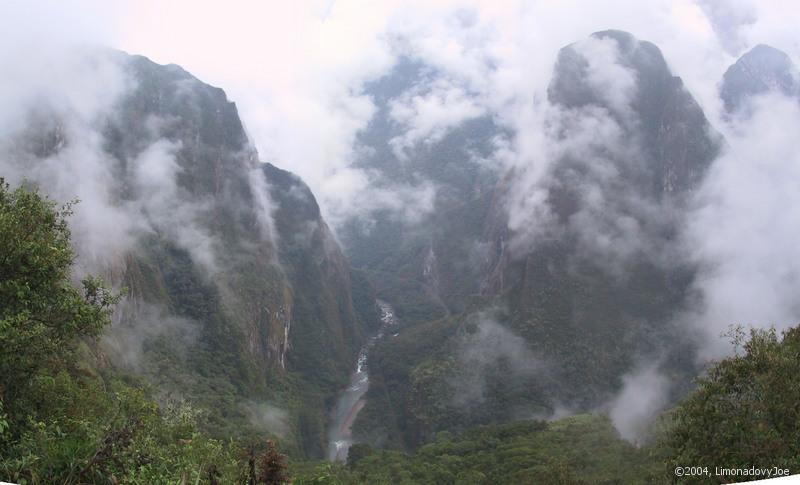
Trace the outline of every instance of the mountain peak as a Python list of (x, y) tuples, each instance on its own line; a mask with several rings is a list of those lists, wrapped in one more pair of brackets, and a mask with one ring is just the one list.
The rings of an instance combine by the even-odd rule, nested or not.
[(770, 58), (791, 63), (791, 61), (786, 53), (776, 48), (766, 44), (758, 44), (749, 51), (742, 55), (740, 59), (755, 58)]
[[(639, 143), (644, 158), (635, 163), (624, 164), (619, 168), (624, 172), (631, 167), (641, 170), (644, 164), (649, 166), (656, 194), (678, 192), (695, 187), (716, 152), (716, 143), (702, 109), (685, 88), (680, 78), (673, 75), (659, 48), (651, 42), (643, 41), (624, 31), (608, 30), (594, 33), (586, 39), (561, 48), (555, 65), (553, 77), (548, 88), (548, 98), (552, 104), (571, 110), (597, 108), (625, 132), (627, 137)], [(677, 146), (690, 146), (690, 150), (681, 153)]]
[(602, 39), (609, 38), (615, 40), (620, 46), (629, 48), (634, 46), (638, 41), (634, 35), (626, 31), (611, 29), (598, 31), (591, 34), (590, 37), (598, 39)]
[(743, 55), (725, 72), (720, 89), (720, 96), (724, 103), (725, 110), (729, 113), (738, 112), (751, 97), (770, 92), (776, 92), (789, 96), (797, 96), (800, 92), (800, 84), (798, 80), (798, 72), (795, 65), (786, 53), (773, 47), (763, 44), (759, 44)]
[(673, 77), (659, 48), (650, 42), (640, 40), (628, 32), (617, 30), (606, 30), (593, 33), (587, 39), (568, 45), (560, 50), (555, 67), (553, 79), (548, 89), (548, 96), (552, 102), (569, 107), (577, 107), (589, 104), (595, 104), (617, 111), (622, 106), (615, 106), (606, 99), (609, 92), (626, 93), (628, 102), (635, 104), (640, 101), (645, 101), (652, 89), (668, 88), (678, 80)]

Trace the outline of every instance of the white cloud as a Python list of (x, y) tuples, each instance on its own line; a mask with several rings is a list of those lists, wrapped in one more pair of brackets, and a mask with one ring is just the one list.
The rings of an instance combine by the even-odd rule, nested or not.
[(619, 63), (619, 45), (613, 38), (592, 38), (580, 41), (574, 45), (575, 50), (587, 61), (586, 79), (594, 92), (598, 93), (600, 98), (614, 111), (628, 114), (630, 110), (630, 105), (636, 93), (638, 80), (635, 72)]
[(399, 98), (390, 101), (390, 117), (403, 128), (404, 134), (389, 141), (397, 157), (401, 161), (407, 159), (406, 150), (412, 148), (418, 143), (430, 144), (441, 140), (449, 129), (456, 127), (465, 121), (476, 118), (485, 113), (484, 108), (478, 105), (473, 97), (462, 88), (454, 85), (446, 79), (437, 79), (422, 88), (418, 86), (401, 94)]
[[(118, 34), (114, 45), (150, 56), (160, 62), (177, 62), (208, 82), (224, 87), (238, 104), (248, 130), (264, 158), (301, 175), (318, 197), (325, 215), (333, 218), (355, 206), (368, 177), (353, 172), (355, 136), (368, 122), (374, 111), (371, 101), (360, 94), (363, 83), (387, 72), (401, 53), (423, 60), (441, 72), (454, 89), (409, 102), (415, 121), (430, 122), (423, 130), (409, 134), (411, 139), (439, 134), (443, 128), (480, 111), (490, 111), (511, 128), (523, 128), (534, 99), (543, 95), (558, 48), (598, 30), (620, 27), (659, 44), (693, 90), (698, 86), (713, 86), (729, 59), (718, 53), (719, 44), (697, 5), (690, 1), (655, 0), (651, 2), (613, 1), (594, 6), (576, 0), (564, 2), (518, 1), (489, 5), (485, 1), (385, 2), (352, 1), (292, 3), (238, 1), (222, 7), (202, 2), (125, 2), (113, 18)], [(714, 103), (713, 89), (706, 89), (702, 101)], [(476, 95), (471, 100), (457, 90)]]
[(659, 372), (656, 365), (649, 364), (637, 368), (623, 377), (623, 386), (621, 391), (611, 403), (609, 413), (612, 421), (622, 437), (628, 441), (635, 442), (643, 439), (657, 414), (668, 402), (669, 380)]
[[(532, 238), (551, 223), (541, 182), (553, 160), (568, 152), (595, 153), (599, 139), (603, 149), (624, 145), (617, 123), (599, 109), (564, 114), (546, 103), (546, 90), (558, 49), (601, 29), (618, 28), (659, 45), (673, 73), (679, 75), (714, 125), (725, 130), (731, 148), (715, 164), (701, 195), (687, 241), (704, 270), (697, 287), (705, 293), (705, 307), (687, 318), (713, 342), (730, 323), (794, 325), (800, 316), (794, 290), (800, 274), (798, 249), (800, 157), (794, 136), (800, 129), (800, 115), (795, 103), (775, 98), (763, 99), (751, 120), (727, 129), (721, 121), (717, 84), (737, 53), (759, 43), (772, 44), (798, 60), (800, 12), (792, 2), (776, 0), (721, 2), (714, 0), (611, 0), (592, 4), (581, 0), (484, 2), (477, 0), (403, 1), (238, 2), (155, 1), (108, 2), (78, 1), (2, 2), (0, 13), (0, 139), (17, 132), (32, 103), (56, 111), (64, 121), (57, 129), (74, 141), (34, 169), (0, 160), (1, 174), (16, 182), (24, 176), (47, 184), (47, 191), (64, 200), (76, 195), (84, 200), (73, 221), (85, 261), (107, 261), (120, 253), (140, 230), (180, 230), (176, 237), (201, 260), (212, 252), (207, 234), (193, 226), (175, 228), (149, 204), (160, 203), (190, 222), (194, 213), (188, 213), (172, 180), (177, 172), (171, 145), (159, 141), (139, 155), (139, 162), (155, 170), (138, 178), (141, 190), (154, 196), (138, 205), (111, 205), (113, 180), (99, 143), (96, 122), (130, 86), (114, 63), (82, 63), (62, 54), (80, 44), (105, 43), (167, 63), (178, 63), (205, 81), (223, 87), (238, 105), (247, 129), (263, 158), (300, 175), (318, 197), (324, 214), (336, 223), (344, 215), (385, 207), (412, 221), (431, 210), (437, 187), (425, 180), (397, 187), (373, 187), (369, 174), (353, 165), (357, 157), (356, 137), (376, 111), (371, 100), (361, 93), (364, 83), (388, 72), (401, 53), (424, 61), (442, 75), (397, 99), (391, 114), (407, 131), (394, 144), (400, 149), (438, 137), (461, 121), (487, 113), (517, 135), (513, 141), (499, 138), (495, 159), (514, 171), (516, 191), (509, 222), (513, 229)], [(608, 97), (609, 105), (623, 110), (636, 79), (614, 63), (611, 43), (587, 41), (580, 45), (591, 54), (590, 78)], [(611, 254), (636, 250), (640, 229), (628, 218), (604, 221), (588, 211), (580, 222), (587, 227), (603, 222), (591, 242)], [(568, 143), (555, 142), (551, 120), (578, 115)], [(660, 378), (647, 369), (626, 379), (626, 390)], [(644, 416), (662, 397), (652, 394), (634, 407), (633, 417)], [(581, 192), (590, 206), (601, 207), (603, 192), (587, 185)], [(612, 164), (592, 166), (606, 178), (613, 178)], [(725, 349), (711, 344), (707, 356), (720, 355)], [(268, 201), (258, 200), (263, 215), (271, 211)], [(625, 435), (639, 425), (621, 425)], [(5, 154), (19, 148), (3, 143)]]
[(795, 291), (800, 280), (800, 194), (800, 147), (795, 136), (800, 131), (800, 110), (797, 100), (769, 94), (756, 100), (752, 117), (737, 121), (734, 126), (724, 126), (729, 147), (715, 163), (699, 195), (698, 206), (693, 215), (687, 238), (687, 245), (704, 268), (697, 286), (704, 294), (704, 305), (699, 314), (688, 315), (687, 319), (706, 336), (709, 346), (703, 357), (716, 358), (730, 351), (730, 345), (719, 336), (732, 324), (763, 326), (773, 325), (780, 329), (800, 323), (800, 300)]

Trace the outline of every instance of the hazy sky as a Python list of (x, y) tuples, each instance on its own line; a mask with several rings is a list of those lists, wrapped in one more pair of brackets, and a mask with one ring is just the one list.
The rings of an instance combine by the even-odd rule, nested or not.
[[(709, 0), (589, 1), (366, 1), (250, 2), (50, 0), (0, 2), (0, 107), (0, 132), (15, 120), (13, 108), (25, 92), (49, 92), (29, 89), (33, 85), (68, 87), (76, 107), (88, 112), (107, 103), (114, 80), (92, 77), (97, 89), (69, 77), (71, 70), (49, 65), (70, 44), (103, 44), (146, 56), (160, 63), (178, 63), (204, 81), (223, 88), (236, 103), (262, 159), (298, 173), (311, 186), (329, 220), (366, 204), (356, 194), (371, 190), (367, 175), (352, 167), (355, 134), (367, 124), (374, 110), (372, 100), (360, 93), (363, 83), (389, 71), (400, 55), (414, 56), (438, 68), (442, 75), (426, 96), (401, 97), (391, 110), (395, 121), (409, 129), (397, 144), (435, 136), (467, 118), (489, 113), (519, 134), (511, 155), (529, 166), (542, 158), (537, 143), (537, 99), (543, 99), (558, 49), (601, 29), (617, 28), (658, 44), (674, 74), (680, 75), (709, 118), (737, 150), (721, 162), (706, 186), (713, 202), (698, 213), (695, 245), (703, 261), (743, 261), (742, 266), (724, 267), (711, 279), (721, 313), (742, 292), (776, 298), (771, 313), (746, 304), (735, 312), (752, 320), (788, 321), (796, 314), (793, 296), (783, 293), (787, 281), (800, 277), (800, 269), (767, 262), (800, 260), (789, 243), (778, 256), (764, 237), (765, 214), (779, 213), (794, 190), (795, 159), (800, 158), (793, 136), (779, 137), (782, 127), (800, 124), (792, 106), (776, 105), (763, 109), (763, 121), (752, 129), (732, 133), (718, 117), (717, 85), (725, 69), (745, 50), (759, 43), (769, 43), (800, 59), (799, 12), (792, 1)], [(386, 197), (371, 192), (371, 204), (425, 200), (431, 187), (410, 187)], [(768, 229), (795, 242), (795, 210)], [(773, 268), (781, 273), (752, 278), (751, 268)], [(743, 234), (749, 234), (762, 244), (737, 245)], [(705, 232), (709, 224), (718, 224), (716, 233)], [(724, 311), (720, 320), (731, 320)]]
[[(713, 164), (685, 234), (692, 255), (704, 268), (696, 283), (706, 299), (702, 310), (686, 316), (688, 325), (704, 333), (709, 358), (729, 352), (718, 336), (730, 323), (787, 326), (800, 321), (800, 300), (796, 293), (800, 270), (800, 148), (795, 137), (800, 128), (800, 109), (795, 101), (779, 97), (760, 99), (752, 118), (731, 124), (720, 119), (717, 86), (726, 68), (748, 49), (760, 43), (773, 45), (800, 61), (800, 10), (794, 1), (764, 0), (449, 1), (212, 1), (11, 0), (0, 3), (0, 141), (17, 126), (23, 109), (46, 101), (70, 113), (76, 141), (68, 154), (44, 164), (49, 185), (60, 183), (68, 198), (75, 189), (90, 209), (74, 228), (78, 242), (110, 253), (108, 240), (123, 245), (125, 237), (138, 228), (119, 224), (129, 212), (148, 209), (113, 206), (112, 179), (89, 121), (94, 113), (111, 109), (114, 99), (128, 87), (115, 71), (69, 62), (63, 54), (73, 45), (100, 44), (147, 56), (158, 63), (177, 63), (204, 81), (224, 89), (237, 108), (262, 159), (299, 174), (310, 186), (334, 229), (338, 218), (369, 205), (394, 204), (413, 216), (412, 203), (430, 204), (434, 186), (399, 187), (390, 193), (377, 193), (366, 174), (351, 165), (357, 154), (356, 134), (367, 125), (376, 107), (361, 91), (364, 83), (388, 72), (400, 56), (412, 56), (438, 69), (439, 76), (427, 89), (398, 97), (391, 106), (391, 117), (405, 133), (391, 142), (396, 149), (434, 138), (466, 119), (488, 114), (518, 137), (494, 155), (500, 163), (526, 167), (536, 183), (546, 165), (550, 142), (541, 129), (546, 110), (540, 110), (558, 49), (603, 29), (622, 29), (659, 46), (674, 75), (680, 76), (716, 129), (725, 135), (730, 148)], [(643, 397), (640, 412), (626, 404), (621, 415), (645, 419), (662, 401), (665, 386), (650, 363), (625, 378), (626, 390)], [(158, 141), (141, 161), (142, 183), (168, 198), (175, 167), (170, 165), (172, 146)], [(619, 95), (633, 82), (622, 69), (609, 69), (609, 95)], [(536, 216), (541, 200), (524, 193), (533, 203), (520, 211), (524, 217)], [(194, 230), (183, 239), (207, 241), (203, 233)], [(191, 212), (168, 211), (182, 220), (191, 219)], [(161, 220), (163, 227), (194, 227)], [(634, 421), (622, 431), (635, 433)], [(193, 242), (199, 254), (210, 253)], [(603, 61), (601, 50), (591, 57)], [(531, 227), (542, 221), (522, 221)], [(631, 401), (624, 391), (621, 403)]]
[[(518, 122), (526, 106), (546, 87), (557, 49), (595, 31), (613, 28), (627, 30), (642, 39), (651, 40), (661, 47), (673, 71), (681, 77), (711, 116), (717, 108), (716, 85), (723, 71), (742, 50), (761, 42), (777, 46), (796, 58), (800, 55), (796, 26), (800, 24), (800, 12), (791, 1), (709, 0), (589, 1), (360, 1), (127, 1), (8, 1), (0, 4), (0, 36), (6, 49), (45, 48), (47, 44), (81, 42), (104, 44), (148, 57), (160, 63), (178, 63), (203, 80), (223, 88), (236, 103), (262, 158), (300, 174), (311, 186), (329, 216), (353, 202), (341, 195), (363, 189), (368, 184), (362, 173), (349, 169), (355, 133), (367, 123), (374, 107), (369, 99), (359, 95), (360, 84), (387, 71), (400, 53), (411, 53), (446, 71), (458, 85), (480, 95), (480, 108), (490, 109), (511, 124)], [(437, 111), (418, 109), (417, 123)], [(438, 104), (440, 114), (449, 110), (444, 97)]]

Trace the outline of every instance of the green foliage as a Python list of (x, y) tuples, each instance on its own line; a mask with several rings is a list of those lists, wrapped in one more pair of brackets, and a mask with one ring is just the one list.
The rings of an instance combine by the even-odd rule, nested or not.
[(607, 418), (593, 415), (579, 415), (551, 423), (536, 421), (523, 421), (500, 425), (477, 427), (456, 436), (446, 432), (438, 433), (434, 441), (421, 447), (412, 454), (374, 450), (365, 445), (353, 446), (346, 468), (336, 465), (327, 466), (306, 464), (295, 468), (296, 483), (389, 484), (483, 484), (509, 483), (532, 484), (621, 484), (652, 483), (654, 464), (647, 450), (638, 449), (621, 439)]
[(240, 450), (234, 445), (209, 438), (198, 430), (198, 411), (184, 403), (172, 403), (159, 407), (147, 397), (143, 390), (116, 384), (113, 392), (104, 392), (99, 381), (76, 379), (63, 372), (51, 379), (44, 379), (34, 393), (50, 405), (35, 416), (29, 416), (30, 426), (3, 453), (0, 460), (0, 478), (28, 484), (71, 483), (129, 483), (134, 484), (175, 483), (185, 477), (194, 481), (204, 477), (212, 465), (220, 476), (227, 477), (231, 482), (240, 481), (243, 468), (239, 460)]
[(352, 483), (352, 476), (341, 464), (326, 462), (297, 462), (291, 464), (291, 467), (293, 476), (292, 485), (348, 485)]
[[(182, 397), (209, 412), (204, 427), (214, 436), (226, 438), (238, 435), (249, 427), (247, 417), (239, 404), (263, 389), (259, 389), (256, 365), (249, 357), (243, 346), (245, 338), (240, 327), (222, 308), (221, 297), (217, 288), (192, 261), (188, 253), (164, 240), (152, 238), (139, 253), (136, 266), (140, 271), (130, 271), (125, 283), (136, 289), (136, 297), (169, 308), (170, 314), (188, 320), (189, 336), (173, 335), (166, 332), (148, 337), (143, 343), (141, 362), (134, 370), (132, 379), (142, 379), (154, 387)], [(163, 286), (163, 294), (152, 300), (139, 293), (141, 288)], [(249, 273), (239, 272), (240, 277), (245, 278)], [(117, 369), (118, 374), (128, 369)]]
[(372, 447), (366, 444), (359, 443), (355, 443), (348, 449), (347, 458), (347, 466), (350, 468), (354, 468), (358, 462), (367, 457), (371, 455), (374, 451)]
[(428, 439), (431, 432), (438, 431), (422, 408), (424, 403), (432, 404), (433, 408), (427, 410), (439, 416), (443, 406), (442, 394), (444, 389), (437, 387), (431, 388), (427, 385), (449, 365), (433, 359), (437, 355), (441, 360), (448, 351), (447, 341), (457, 333), (459, 326), (455, 320), (449, 318), (404, 327), (397, 337), (381, 339), (369, 355), (370, 386), (366, 395), (367, 403), (355, 421), (353, 429), (357, 439), (378, 446), (404, 449), (415, 447)]
[(242, 450), (235, 443), (216, 440), (201, 431), (207, 418), (206, 413), (180, 400), (167, 400), (160, 405), (153, 401), (146, 390), (112, 378), (103, 378), (93, 369), (87, 350), (96, 344), (92, 341), (109, 322), (110, 311), (119, 297), (106, 290), (99, 279), (86, 278), (78, 290), (69, 278), (73, 258), (66, 218), (71, 212), (70, 204), (60, 209), (36, 191), (23, 187), (12, 190), (0, 179), (0, 479), (23, 484), (125, 483), (130, 484), (191, 483), (242, 483), (245, 478)]
[(57, 209), (55, 203), (24, 187), (13, 190), (0, 178), (0, 397), (12, 421), (20, 419), (20, 400), (25, 394), (30, 382), (41, 369), (56, 366), (70, 354), (76, 337), (97, 335), (107, 322), (111, 306), (117, 299), (94, 278), (84, 279), (82, 291), (76, 288), (70, 283), (70, 270), (74, 256), (69, 243), (70, 235), (66, 220), (71, 211), (71, 203)]
[(70, 270), (74, 257), (70, 244), (70, 233), (65, 219), (71, 214), (71, 203), (57, 209), (55, 203), (41, 196), (35, 191), (21, 187), (13, 190), (0, 178), (0, 395), (12, 437), (19, 436), (18, 428), (25, 426), (24, 410), (18, 404), (26, 404), (31, 386), (50, 370), (63, 367), (74, 351), (77, 337), (95, 337), (108, 322), (111, 308), (118, 298), (103, 287), (99, 279), (84, 278), (82, 292), (70, 283)]
[(741, 329), (734, 330), (735, 345), (743, 344), (744, 353), (720, 361), (709, 370), (707, 375), (698, 381), (698, 388), (672, 412), (669, 418), (664, 444), (668, 460), (667, 474), (672, 477), (672, 470), (678, 466), (701, 466), (734, 468), (765, 467), (789, 468), (793, 472), (800, 470), (800, 355), (800, 328), (794, 328), (785, 332), (781, 340), (774, 330), (751, 330), (749, 340), (745, 341)]
[(358, 416), (353, 428), (356, 438), (373, 446), (403, 449), (413, 449), (432, 438), (435, 433), (444, 430), (460, 432), (475, 426), (508, 422), (526, 414), (540, 413), (545, 414), (552, 410), (544, 392), (542, 382), (549, 377), (546, 373), (521, 372), (503, 355), (493, 358), (482, 358), (474, 366), (465, 357), (476, 343), (474, 337), (481, 319), (457, 315), (445, 319), (403, 327), (398, 335), (383, 339), (369, 355), (370, 387), (367, 394), (367, 404)]
[[(142, 198), (128, 168), (157, 134), (146, 128), (149, 116), (173, 120), (159, 127), (157, 137), (175, 143), (174, 161), (180, 168), (175, 178), (183, 202), (193, 206), (191, 225), (201, 229), (214, 270), (176, 241), (171, 231), (158, 229), (137, 239), (135, 250), (126, 255), (123, 279), (137, 308), (123, 315), (122, 323), (135, 331), (142, 356), (127, 377), (147, 382), (158, 392), (180, 396), (208, 411), (204, 426), (214, 437), (255, 436), (267, 427), (254, 425), (248, 406), (271, 403), (286, 411), (288, 429), (281, 443), (290, 447), (290, 453), (322, 457), (325, 441), (325, 418), (338, 390), (345, 385), (362, 341), (361, 326), (351, 302), (348, 269), (309, 189), (294, 175), (268, 164), (257, 163), (257, 155), (248, 141), (236, 109), (221, 89), (206, 85), (176, 66), (160, 66), (142, 57), (118, 54), (136, 82), (134, 89), (121, 99), (116, 114), (104, 130), (104, 148), (112, 154), (122, 201)], [(159, 326), (142, 339), (143, 319), (138, 309), (147, 305), (158, 309), (158, 314), (181, 319), (189, 329), (180, 336)], [(271, 227), (262, 225), (259, 200), (266, 195), (272, 200)], [(255, 183), (253, 167), (259, 166), (266, 184)], [(258, 194), (254, 190), (269, 190), (269, 194)], [(290, 328), (288, 341), (283, 333)]]

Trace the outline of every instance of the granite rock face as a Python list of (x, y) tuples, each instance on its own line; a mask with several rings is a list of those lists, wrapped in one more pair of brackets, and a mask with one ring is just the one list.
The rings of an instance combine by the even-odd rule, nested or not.
[[(90, 193), (99, 198), (76, 206), (94, 218), (93, 207), (99, 205), (117, 215), (109, 224), (124, 227), (124, 244), (96, 233), (94, 245), (80, 245), (86, 234), (77, 234), (79, 261), (86, 272), (100, 273), (116, 287), (128, 289), (105, 341), (105, 359), (122, 372), (132, 372), (147, 379), (159, 393), (188, 399), (211, 411), (210, 428), (222, 434), (239, 434), (244, 427), (285, 435), (293, 446), (311, 455), (323, 455), (327, 405), (346, 381), (362, 341), (362, 320), (353, 304), (349, 264), (328, 228), (308, 187), (296, 176), (260, 161), (235, 108), (222, 89), (205, 84), (177, 65), (159, 65), (143, 57), (112, 51), (84, 53), (84, 62), (117, 72), (125, 84), (113, 103), (95, 117), (79, 122), (67, 111), (38, 105), (14, 140), (3, 145), (9, 170), (34, 179), (46, 191), (60, 177), (81, 175), (99, 181)], [(265, 402), (280, 408), (286, 419), (275, 429), (253, 425), (253, 408)], [(58, 164), (87, 139), (92, 138), (93, 163)], [(103, 258), (90, 257), (100, 247)]]
[(720, 85), (720, 96), (723, 101), (726, 112), (730, 114), (741, 112), (747, 112), (747, 104), (753, 96), (773, 92), (792, 97), (800, 96), (800, 76), (795, 65), (786, 53), (761, 43), (743, 55), (731, 66), (727, 70)]
[[(501, 301), (513, 328), (556, 368), (550, 397), (585, 409), (602, 403), (617, 389), (622, 375), (644, 356), (660, 355), (666, 373), (692, 373), (691, 350), (675, 321), (692, 301), (691, 284), (696, 273), (678, 239), (690, 198), (720, 150), (721, 140), (679, 77), (673, 76), (657, 46), (621, 31), (604, 31), (560, 50), (547, 96), (554, 111), (549, 121), (556, 158), (547, 161), (547, 172), (531, 188), (518, 183), (525, 175), (513, 171), (498, 183), (487, 228), (490, 243), (484, 294)], [(545, 194), (537, 210), (544, 216), (536, 218), (517, 215), (515, 225), (508, 220), (515, 196), (533, 188)]]

